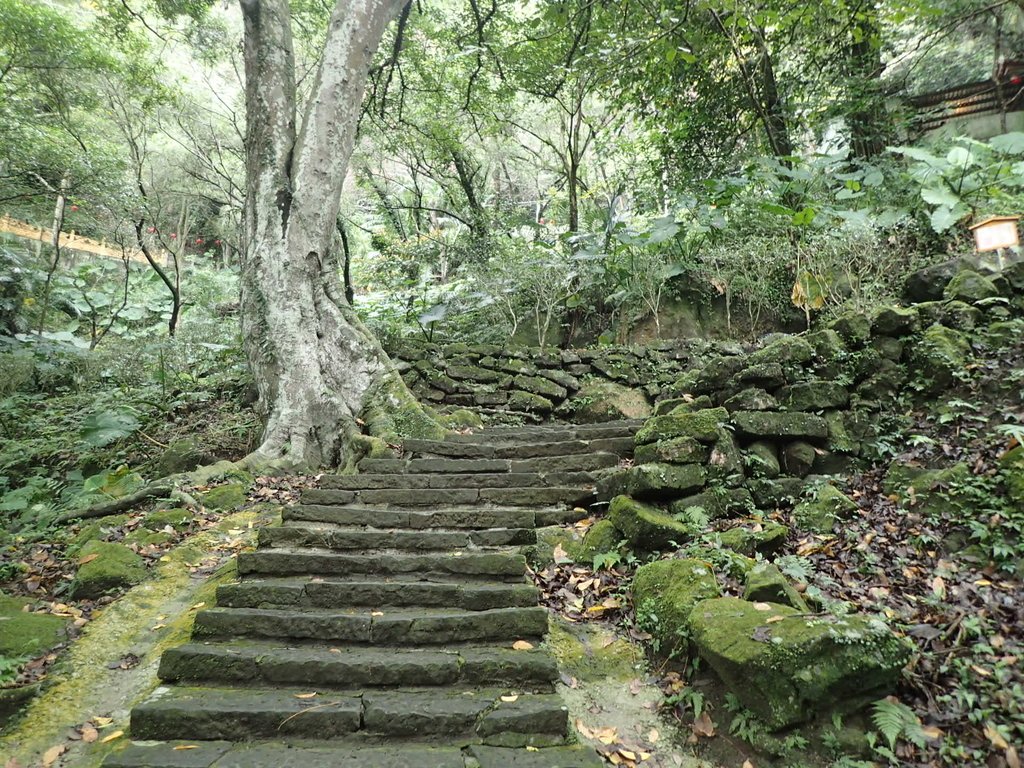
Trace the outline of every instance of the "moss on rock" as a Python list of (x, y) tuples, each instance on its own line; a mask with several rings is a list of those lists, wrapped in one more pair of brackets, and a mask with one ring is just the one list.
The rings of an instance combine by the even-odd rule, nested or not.
[(775, 445), (768, 441), (760, 440), (751, 444), (746, 450), (747, 466), (752, 477), (776, 478), (780, 474), (781, 468)]
[(695, 464), (648, 463), (631, 467), (616, 474), (611, 485), (616, 492), (648, 500), (675, 498), (703, 487), (707, 479), (707, 471), (703, 466)]
[(623, 539), (623, 534), (617, 529), (612, 521), (608, 519), (602, 519), (593, 524), (584, 535), (579, 554), (578, 560), (585, 563), (592, 562), (596, 556), (616, 551)]
[(213, 510), (222, 510), (227, 511), (234, 510), (243, 505), (246, 499), (246, 486), (237, 482), (230, 482), (210, 489), (200, 495), (201, 501), (206, 508)]
[(973, 270), (965, 269), (960, 271), (949, 281), (943, 292), (943, 298), (948, 301), (956, 300), (970, 303), (997, 296), (999, 295), (999, 290), (992, 280)]
[(0, 656), (15, 658), (35, 655), (49, 649), (65, 639), (67, 619), (46, 613), (34, 613), (25, 611), (25, 607), (31, 605), (31, 601), (0, 594)]
[(1020, 509), (1024, 511), (1024, 446), (1019, 445), (1002, 456), (1000, 463), (1004, 483), (1009, 497)]
[(624, 494), (612, 499), (609, 509), (608, 518), (616, 528), (634, 548), (645, 551), (656, 551), (669, 546), (672, 542), (681, 543), (691, 539), (694, 532), (688, 527), (660, 509), (637, 501)]
[(713, 570), (706, 562), (694, 559), (658, 560), (642, 566), (637, 569), (632, 586), (632, 591), (637, 616), (643, 627), (652, 634), (657, 642), (659, 652), (668, 655), (678, 651), (684, 651), (688, 645), (690, 636), (689, 616), (695, 605), (704, 600), (720, 597), (720, 589)]
[(957, 374), (965, 370), (968, 363), (972, 356), (972, 351), (968, 339), (960, 332), (938, 324), (933, 324), (924, 331), (921, 342), (915, 348), (914, 363), (920, 374), (928, 380), (929, 385), (927, 389), (932, 392), (940, 391), (949, 387)]
[(779, 401), (788, 411), (820, 411), (845, 407), (849, 400), (849, 394), (846, 388), (836, 383), (827, 381), (799, 382), (781, 389), (777, 393)]
[(673, 515), (683, 515), (688, 509), (697, 508), (702, 510), (709, 520), (713, 520), (741, 515), (748, 513), (754, 508), (753, 500), (749, 491), (744, 488), (729, 489), (717, 486), (701, 493), (673, 501), (669, 506), (669, 512)]
[(785, 541), (789, 531), (788, 527), (774, 522), (769, 522), (755, 527), (741, 526), (734, 527), (719, 534), (720, 546), (751, 558), (756, 554), (768, 555), (772, 554), (780, 548)]
[(161, 509), (150, 512), (145, 515), (142, 522), (142, 527), (150, 531), (159, 531), (169, 526), (176, 531), (183, 531), (189, 528), (193, 519), (193, 515), (188, 509), (180, 508)]
[(635, 442), (637, 446), (680, 437), (688, 437), (701, 442), (711, 443), (717, 439), (717, 433), (720, 425), (729, 421), (729, 412), (724, 408), (704, 409), (690, 412), (676, 409), (664, 416), (650, 418), (635, 435)]
[(743, 599), (752, 602), (774, 603), (788, 606), (801, 612), (807, 612), (808, 608), (804, 600), (775, 564), (761, 562), (754, 565), (746, 574), (744, 594)]
[(815, 350), (807, 340), (799, 336), (791, 335), (780, 335), (764, 347), (750, 354), (748, 358), (748, 365), (752, 366), (775, 363), (783, 365), (800, 364), (810, 361), (814, 356)]
[(702, 463), (708, 460), (709, 448), (690, 437), (679, 437), (639, 446), (634, 451), (634, 462), (638, 464), (657, 463), (657, 462), (685, 464), (690, 463)]
[(800, 413), (753, 411), (735, 412), (732, 416), (732, 421), (740, 433), (754, 437), (800, 437), (824, 439), (828, 434), (827, 424), (823, 418), (812, 414)]
[(839, 315), (826, 326), (837, 333), (847, 346), (855, 348), (864, 346), (870, 340), (871, 322), (865, 314), (853, 311), (849, 311)]
[(840, 618), (828, 616), (806, 617), (787, 606), (768, 603), (753, 603), (733, 598), (718, 598), (700, 602), (689, 615), (696, 649), (744, 706), (752, 711), (773, 729), (782, 728), (810, 719), (824, 711), (852, 711), (893, 689), (910, 655), (910, 648), (879, 620), (855, 616)]
[(806, 477), (810, 472), (818, 455), (817, 450), (807, 442), (801, 441), (796, 441), (786, 445), (781, 452), (781, 467), (789, 475), (801, 478)]
[(647, 419), (652, 413), (650, 404), (642, 391), (630, 388), (615, 382), (594, 379), (584, 382), (573, 399), (566, 404), (572, 408), (571, 420), (577, 423), (596, 423), (624, 419)]
[(548, 526), (537, 529), (537, 543), (525, 548), (525, 555), (533, 568), (544, 568), (556, 561), (555, 550), (560, 549), (569, 560), (575, 561), (579, 558), (581, 550), (581, 540), (574, 530), (558, 526)]
[(210, 463), (214, 460), (213, 456), (205, 450), (194, 439), (184, 439), (172, 442), (164, 451), (158, 460), (156, 466), (156, 471), (160, 477), (191, 471), (202, 465)]
[(480, 428), (484, 426), (481, 417), (475, 412), (468, 409), (461, 408), (452, 411), (443, 417), (444, 422), (453, 429)]
[(919, 311), (914, 307), (906, 307), (889, 306), (878, 308), (871, 319), (871, 328), (873, 333), (880, 336), (900, 338), (917, 332), (920, 324)]
[(70, 596), (76, 599), (94, 599), (115, 590), (122, 589), (139, 583), (145, 579), (147, 572), (143, 559), (126, 546), (121, 544), (97, 541), (90, 541), (81, 549), (80, 560), (81, 564), (69, 589)]
[(802, 502), (795, 507), (793, 513), (794, 518), (801, 529), (816, 533), (831, 533), (838, 520), (843, 516), (849, 515), (857, 511), (858, 507), (856, 503), (832, 485), (824, 484), (817, 489), (813, 498)]

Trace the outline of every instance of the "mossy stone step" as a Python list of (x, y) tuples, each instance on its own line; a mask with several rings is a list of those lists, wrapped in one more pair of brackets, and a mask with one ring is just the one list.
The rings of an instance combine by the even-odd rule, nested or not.
[(583, 440), (570, 440), (550, 442), (514, 443), (505, 445), (497, 444), (411, 439), (404, 441), (403, 448), (408, 453), (456, 458), (477, 459), (525, 459), (590, 453), (594, 452), (631, 453), (633, 448), (633, 438), (629, 436)]
[(541, 637), (547, 630), (547, 611), (539, 606), (469, 611), (423, 608), (396, 608), (383, 611), (323, 609), (212, 608), (196, 614), (193, 632), (195, 638), (210, 637), (288, 638), (384, 645), (430, 645), (491, 640), (511, 643), (518, 639)]
[(438, 581), (410, 580), (416, 578), (415, 574), (406, 580), (391, 578), (386, 581), (350, 580), (311, 580), (299, 577), (263, 580), (249, 580), (218, 586), (217, 601), (219, 606), (233, 608), (264, 608), (271, 607), (294, 608), (308, 607), (323, 608), (342, 608), (351, 606), (388, 607), (443, 607), (473, 611), (509, 607), (528, 607), (537, 605), (539, 595), (535, 586), (527, 583), (495, 583), (442, 580)]
[(361, 728), (363, 705), (361, 697), (352, 693), (332, 693), (329, 697), (297, 698), (309, 692), (296, 689), (262, 689), (180, 688), (160, 687), (150, 699), (135, 707), (131, 713), (131, 734), (135, 739), (171, 739), (187, 734), (196, 739), (240, 741), (260, 736), (303, 736), (317, 738), (335, 738), (355, 733)]
[(462, 508), (449, 504), (432, 510), (418, 510), (402, 509), (305, 503), (283, 509), (282, 518), (286, 521), (303, 521), (331, 523), (344, 526), (370, 526), (375, 528), (424, 530), (431, 529), (458, 529), (527, 528), (536, 526), (536, 514), (533, 509), (521, 508)]
[(311, 574), (323, 576), (357, 574), (376, 574), (383, 575), (416, 573), (425, 574), (430, 573), (493, 577), (522, 578), (525, 573), (526, 561), (524, 555), (508, 552), (450, 552), (423, 554), (419, 553), (386, 552), (367, 554), (342, 553), (319, 549), (295, 549), (279, 548), (240, 553), (237, 558), (238, 574), (293, 575)]
[[(188, 741), (133, 743), (121, 751), (111, 754), (104, 763), (104, 768), (337, 768), (341, 766), (357, 766), (361, 768), (465, 768), (464, 754), (458, 746), (392, 745), (385, 747), (343, 743), (317, 746), (309, 741), (301, 746), (276, 742), (261, 742), (235, 745), (225, 741)], [(496, 762), (491, 764), (481, 763), (481, 768), (502, 768), (505, 764)]]
[(301, 498), (302, 504), (333, 505), (357, 504), (405, 506), (412, 507), (456, 506), (478, 504), (489, 504), (513, 506), (533, 506), (566, 503), (581, 503), (594, 498), (593, 488), (548, 486), (542, 487), (508, 488), (397, 489), (347, 490), (309, 489), (302, 492)]
[(595, 452), (562, 456), (550, 456), (537, 459), (467, 459), (445, 458), (381, 459), (365, 459), (358, 464), (360, 472), (372, 474), (384, 474), (407, 473), (411, 474), (440, 473), (456, 474), (508, 472), (518, 473), (529, 472), (560, 472), (593, 471), (614, 466), (621, 460), (617, 454), (605, 452)]
[(472, 433), (451, 435), (446, 439), (453, 442), (498, 444), (521, 442), (561, 442), (569, 440), (586, 440), (631, 437), (643, 424), (642, 420), (603, 422), (599, 424), (579, 425), (520, 427), (490, 428), (482, 429)]
[(310, 691), (291, 688), (266, 688), (160, 687), (149, 700), (134, 708), (131, 717), (132, 735), (139, 739), (169, 739), (186, 732), (197, 739), (242, 741), (257, 738), (288, 736), (323, 739), (362, 734), (384, 736), (456, 736), (487, 739), (498, 735), (504, 741), (511, 736), (525, 745), (534, 742), (550, 744), (564, 739), (567, 731), (567, 711), (558, 696), (550, 694), (518, 694), (513, 701), (501, 701), (505, 689), (404, 689), (399, 691), (327, 692), (309, 698)]
[(518, 689), (547, 690), (558, 677), (557, 667), (548, 652), (538, 649), (526, 651), (484, 646), (461, 646), (423, 649), (304, 646), (297, 647), (271, 641), (235, 641), (223, 643), (192, 643), (168, 650), (162, 656), (159, 671), (160, 679), (166, 682), (246, 683), (294, 686), (303, 685), (333, 689), (406, 686), (507, 685)]
[(534, 488), (538, 487), (587, 485), (595, 482), (594, 475), (584, 472), (499, 472), (495, 473), (457, 473), (393, 474), (324, 475), (321, 479), (321, 488), (338, 490), (423, 489), (511, 488)]
[(370, 530), (359, 528), (347, 528), (321, 523), (303, 523), (288, 522), (284, 526), (259, 529), (258, 539), (260, 547), (311, 547), (338, 550), (358, 550), (391, 549), (411, 551), (419, 551), (527, 545), (536, 543), (536, 532), (534, 528), (467, 530)]

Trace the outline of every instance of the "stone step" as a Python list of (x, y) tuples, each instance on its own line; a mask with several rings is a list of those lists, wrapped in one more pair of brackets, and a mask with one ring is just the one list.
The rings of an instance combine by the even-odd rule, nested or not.
[(442, 607), (474, 611), (510, 607), (528, 607), (537, 605), (539, 593), (534, 585), (526, 583), (494, 583), (449, 580), (429, 581), (418, 580), (415, 573), (403, 579), (396, 577), (378, 581), (351, 579), (311, 580), (299, 577), (261, 580), (248, 579), (238, 583), (221, 585), (217, 591), (217, 605), (230, 608), (266, 608), (273, 607), (296, 608), (343, 608), (352, 606), (387, 607)]
[(523, 554), (501, 551), (477, 552), (410, 553), (404, 552), (378, 552), (367, 554), (342, 553), (321, 549), (274, 548), (240, 553), (237, 557), (238, 573), (243, 576), (253, 574), (277, 576), (306, 574), (325, 577), (334, 575), (373, 574), (384, 576), (398, 574), (447, 574), (468, 577), (486, 577), (521, 580), (525, 574), (526, 562)]
[(295, 647), (267, 641), (235, 641), (226, 643), (192, 643), (167, 650), (160, 659), (159, 678), (166, 682), (192, 682), (237, 683), (323, 687), (338, 689), (399, 686), (508, 685), (518, 689), (547, 690), (558, 678), (557, 667), (548, 652), (539, 649), (523, 651), (481, 646), (457, 646), (438, 649), (371, 648), (346, 646), (329, 648), (324, 646)]
[(469, 459), (523, 459), (603, 452), (610, 452), (622, 456), (632, 455), (633, 447), (633, 436), (584, 440), (573, 440), (550, 442), (516, 443), (505, 445), (470, 442), (409, 439), (402, 444), (406, 453)]
[(472, 737), (505, 745), (511, 740), (521, 741), (517, 746), (533, 743), (548, 745), (564, 740), (568, 730), (567, 711), (557, 695), (520, 693), (505, 696), (513, 701), (502, 701), (507, 690), (499, 688), (346, 692), (329, 692), (302, 699), (314, 691), (297, 689), (186, 687), (160, 687), (149, 700), (133, 709), (131, 717), (132, 737), (140, 740), (176, 738), (185, 733), (196, 739), (239, 741), (287, 736), (323, 739), (356, 735)]
[(285, 508), (282, 514), (283, 520), (331, 523), (342, 526), (365, 526), (377, 528), (422, 530), (435, 529), (460, 529), (479, 530), (495, 528), (535, 528), (537, 514), (534, 509), (520, 508), (466, 508), (454, 506), (444, 506), (430, 510), (417, 510), (358, 506), (354, 505), (338, 506), (308, 503)]
[(358, 466), (360, 472), (376, 474), (407, 473), (411, 474), (448, 473), (456, 474), (510, 472), (514, 473), (535, 472), (562, 472), (593, 471), (616, 466), (621, 459), (614, 453), (596, 452), (529, 459), (467, 459), (445, 458), (381, 459), (363, 459)]
[(436, 489), (530, 488), (583, 486), (595, 484), (596, 478), (593, 474), (585, 472), (508, 472), (482, 473), (430, 473), (418, 474), (408, 473), (398, 474), (392, 473), (345, 475), (326, 475), (321, 478), (320, 489), (366, 491), (364, 490), (409, 489), (413, 490)]
[(510, 644), (519, 639), (538, 638), (547, 632), (547, 611), (538, 606), (469, 611), (446, 608), (389, 608), (385, 610), (355, 609), (310, 609), (214, 608), (201, 611), (195, 616), (193, 638), (221, 637), (282, 638), (382, 645), (431, 645), (492, 640)]
[(625, 420), (583, 425), (564, 425), (513, 427), (498, 427), (484, 428), (473, 432), (450, 435), (446, 439), (456, 442), (493, 444), (523, 442), (561, 442), (569, 440), (586, 440), (631, 437), (643, 426), (644, 420)]
[[(126, 748), (107, 757), (103, 768), (337, 768), (350, 766), (360, 768), (467, 768), (466, 756), (460, 747), (390, 741), (388, 746), (371, 746), (357, 743), (335, 742), (326, 744), (306, 740), (302, 744), (262, 741), (235, 745), (225, 741), (186, 741), (130, 743)], [(474, 744), (467, 748), (473, 766), (480, 768), (601, 768), (606, 765), (592, 749), (580, 746), (563, 746), (543, 748), (531, 751)]]
[(481, 504), (531, 507), (563, 503), (570, 504), (588, 503), (596, 498), (594, 486), (585, 487), (468, 488), (438, 489), (395, 489), (349, 490), (305, 489), (301, 495), (301, 504), (332, 505), (388, 505), (400, 507), (422, 507), (457, 506)]
[(362, 550), (389, 549), (409, 551), (454, 550), (475, 547), (492, 547), (528, 545), (536, 543), (536, 530), (532, 528), (492, 528), (481, 530), (413, 530), (348, 528), (325, 523), (305, 523), (289, 521), (280, 527), (261, 528), (257, 536), (260, 547), (309, 547), (336, 550)]

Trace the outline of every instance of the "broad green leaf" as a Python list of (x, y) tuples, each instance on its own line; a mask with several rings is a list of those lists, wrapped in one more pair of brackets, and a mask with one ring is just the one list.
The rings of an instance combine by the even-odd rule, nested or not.
[(1024, 154), (1024, 132), (1011, 132), (991, 138), (989, 143), (993, 149), (999, 152), (1010, 154)]
[(944, 186), (924, 187), (921, 191), (921, 197), (929, 204), (951, 208), (961, 202), (960, 197), (948, 187)]
[(925, 150), (915, 147), (909, 147), (901, 146), (899, 147), (888, 147), (889, 151), (897, 154), (901, 154), (911, 159), (934, 166), (946, 165), (941, 159)]
[(942, 205), (935, 209), (930, 216), (930, 222), (932, 227), (935, 232), (940, 233), (944, 232), (953, 227), (964, 216), (967, 211), (965, 207), (961, 205), (951, 207)]
[(81, 437), (84, 442), (93, 447), (102, 447), (131, 434), (139, 428), (140, 424), (134, 415), (126, 411), (113, 410), (96, 412), (87, 417), (82, 423), (81, 432)]
[(956, 146), (949, 150), (946, 159), (949, 165), (959, 169), (965, 168), (977, 163), (971, 150), (965, 147)]

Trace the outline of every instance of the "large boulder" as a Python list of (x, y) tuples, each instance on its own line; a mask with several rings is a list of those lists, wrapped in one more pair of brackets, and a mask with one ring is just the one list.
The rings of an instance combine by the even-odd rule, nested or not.
[(924, 331), (921, 341), (916, 347), (913, 363), (920, 373), (928, 380), (928, 391), (936, 392), (949, 387), (957, 374), (965, 370), (968, 363), (972, 356), (971, 346), (966, 336), (958, 331), (934, 323)]
[(812, 345), (800, 336), (790, 335), (782, 335), (777, 337), (762, 348), (750, 354), (748, 358), (748, 365), (754, 365), (776, 363), (783, 365), (804, 363), (809, 361), (814, 357), (815, 351)]
[(226, 511), (233, 510), (243, 505), (246, 499), (246, 485), (240, 482), (230, 482), (212, 488), (201, 494), (200, 498), (204, 506), (209, 509)]
[(828, 434), (827, 424), (822, 417), (807, 413), (785, 412), (745, 411), (732, 414), (732, 422), (740, 433), (752, 437), (784, 437), (825, 439)]
[(618, 550), (623, 537), (612, 521), (608, 519), (603, 519), (596, 522), (588, 529), (583, 538), (578, 558), (579, 562), (590, 563), (597, 556)]
[(960, 301), (971, 303), (999, 295), (999, 290), (992, 280), (973, 270), (965, 269), (958, 272), (945, 287), (943, 294), (943, 298), (948, 301)]
[(111, 592), (129, 587), (139, 583), (145, 579), (147, 571), (143, 560), (140, 556), (122, 544), (98, 541), (90, 541), (81, 549), (79, 559), (80, 565), (69, 591), (70, 596), (76, 599), (95, 599)]
[(639, 621), (655, 638), (658, 652), (667, 655), (687, 648), (690, 637), (689, 616), (694, 607), (703, 600), (720, 597), (720, 589), (715, 574), (706, 562), (694, 559), (656, 560), (637, 569), (632, 586), (635, 610)]
[(635, 464), (643, 464), (660, 462), (684, 464), (693, 463), (703, 463), (707, 461), (710, 453), (709, 447), (690, 437), (678, 437), (635, 447), (634, 458)]
[(683, 411), (678, 408), (668, 414), (651, 418), (637, 432), (634, 439), (637, 446), (682, 437), (688, 437), (701, 442), (712, 443), (717, 439), (719, 426), (729, 421), (729, 412), (724, 408), (715, 408), (692, 411)]
[(798, 525), (804, 530), (817, 533), (831, 533), (834, 527), (841, 517), (849, 515), (858, 510), (858, 505), (852, 500), (832, 485), (825, 484), (817, 489), (813, 498), (802, 502), (794, 508), (793, 515)]
[(966, 262), (961, 258), (956, 258), (915, 271), (907, 278), (904, 288), (904, 298), (910, 302), (917, 303), (941, 300), (946, 286)]
[(756, 554), (771, 555), (783, 545), (788, 534), (788, 528), (781, 524), (772, 522), (750, 526), (742, 525), (731, 528), (718, 535), (721, 547), (752, 558)]
[(717, 598), (701, 602), (689, 613), (690, 626), (698, 654), (711, 666), (743, 706), (751, 710), (772, 729), (785, 728), (830, 711), (852, 711), (892, 690), (912, 652), (881, 620), (860, 617), (806, 616), (791, 607), (772, 603), (755, 603), (733, 598)]
[(719, 486), (714, 486), (709, 490), (674, 501), (669, 504), (669, 512), (673, 515), (684, 515), (688, 509), (699, 508), (709, 520), (745, 515), (750, 513), (755, 507), (753, 499), (749, 491), (744, 488), (729, 489)]
[(802, 597), (791, 584), (776, 565), (764, 562), (758, 562), (746, 572), (743, 599), (752, 602), (759, 602), (783, 604), (802, 612), (807, 612), (808, 608)]
[(625, 419), (647, 419), (651, 414), (651, 407), (643, 392), (612, 381), (598, 380), (589, 380), (582, 384), (579, 390), (573, 398), (565, 403), (563, 409), (571, 411), (571, 420), (576, 423), (595, 423)]
[(608, 517), (614, 526), (634, 548), (644, 551), (656, 551), (667, 547), (673, 542), (682, 543), (691, 539), (694, 533), (691, 529), (660, 509), (639, 502), (625, 495), (620, 495), (611, 500)]
[(810, 381), (796, 383), (788, 387), (784, 387), (777, 392), (777, 397), (786, 410), (793, 411), (820, 411), (845, 407), (849, 400), (849, 394), (846, 388), (837, 383), (828, 381)]
[(181, 439), (173, 442), (166, 448), (157, 461), (156, 466), (157, 474), (161, 477), (193, 471), (198, 467), (215, 461), (215, 457), (209, 452), (205, 450), (194, 439)]
[(871, 320), (871, 329), (873, 334), (886, 337), (900, 337), (910, 335), (918, 330), (920, 322), (918, 309), (911, 307), (907, 307), (888, 306), (877, 309)]
[(599, 489), (605, 497), (611, 493), (624, 494), (648, 500), (676, 498), (701, 488), (706, 484), (707, 472), (703, 466), (695, 464), (648, 463), (631, 467), (602, 480), (599, 484)]

